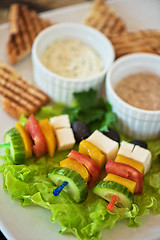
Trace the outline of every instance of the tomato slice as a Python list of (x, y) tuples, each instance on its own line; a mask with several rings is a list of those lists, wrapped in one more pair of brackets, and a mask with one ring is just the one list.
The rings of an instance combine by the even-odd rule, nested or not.
[(81, 153), (74, 150), (72, 150), (68, 155), (67, 157), (73, 159), (77, 161), (86, 167), (86, 168), (91, 176), (91, 180), (89, 182), (89, 186), (94, 185), (100, 176), (102, 172), (101, 168), (93, 161), (88, 157)]
[(36, 157), (40, 157), (46, 154), (47, 152), (47, 145), (44, 137), (40, 127), (36, 119), (33, 114), (31, 114), (28, 119), (25, 125), (25, 128), (26, 130), (30, 135), (34, 142), (34, 144), (32, 148), (33, 148), (33, 151), (36, 156)]
[(115, 162), (111, 160), (110, 160), (106, 163), (105, 167), (106, 171), (107, 174), (111, 173), (119, 176), (122, 177), (129, 179), (135, 182), (136, 182), (136, 188), (134, 193), (137, 194), (141, 194), (143, 190), (143, 177), (141, 173), (138, 170), (131, 166), (123, 163)]

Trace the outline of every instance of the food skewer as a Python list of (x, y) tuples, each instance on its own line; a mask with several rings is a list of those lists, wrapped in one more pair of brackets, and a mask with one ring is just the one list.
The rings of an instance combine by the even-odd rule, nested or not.
[[(150, 153), (148, 150), (141, 147), (137, 147), (132, 143), (127, 143), (122, 141), (119, 151), (117, 147), (118, 143), (112, 140), (97, 130), (86, 139), (79, 142), (79, 151), (72, 150), (67, 156), (68, 158), (61, 161), (60, 164), (61, 167), (55, 168), (48, 176), (56, 185), (60, 185), (53, 191), (54, 196), (58, 196), (64, 188), (67, 193), (78, 203), (84, 201), (88, 195), (88, 186), (94, 187), (102, 172), (102, 168), (105, 166), (107, 175), (102, 184), (95, 187), (94, 193), (100, 196), (111, 192), (110, 197), (106, 199), (110, 202), (107, 207), (108, 210), (113, 210), (115, 205), (126, 207), (131, 207), (133, 200), (133, 194), (142, 194), (142, 183), (143, 179), (142, 175), (144, 171), (139, 165), (145, 167), (147, 172), (150, 165)], [(38, 126), (38, 134), (40, 133), (45, 136), (46, 132), (52, 131), (53, 129), (48, 127), (50, 124), (48, 119), (41, 120), (39, 125), (32, 113), (28, 119), (24, 127), (17, 123), (15, 128), (10, 129), (4, 136), (5, 143), (0, 145), (0, 148), (9, 147), (15, 164), (23, 163), (17, 157), (21, 154), (21, 159), (25, 160), (27, 158), (25, 142), (24, 132), (26, 131), (33, 140), (34, 144), (31, 148), (36, 146), (39, 148), (38, 144), (35, 140), (36, 136), (32, 134), (33, 126), (34, 125)], [(136, 154), (136, 162), (130, 165), (129, 155), (126, 156), (129, 147), (134, 149), (129, 153), (133, 155), (134, 151), (142, 153), (143, 152), (146, 157), (142, 159), (142, 163), (137, 164), (138, 158), (138, 154)], [(103, 148), (99, 149), (97, 145), (97, 138), (99, 143), (105, 141), (110, 148), (109, 152), (104, 152)], [(67, 115), (62, 115), (61, 119), (67, 118), (69, 122)], [(58, 118), (56, 117), (52, 118), (52, 122)], [(39, 156), (38, 152), (34, 151), (35, 155)], [(55, 151), (55, 137), (54, 140), (54, 147), (53, 151)], [(19, 150), (19, 143), (21, 146), (21, 153)], [(44, 155), (46, 151), (41, 154), (40, 156)], [(112, 160), (108, 159), (112, 156)], [(49, 136), (48, 142), (51, 139)], [(43, 130), (43, 133), (40, 131)]]
[(128, 143), (124, 141), (122, 141), (117, 155), (114, 161), (110, 160), (106, 163), (105, 167), (107, 175), (103, 180), (94, 187), (93, 192), (99, 196), (103, 198), (109, 202), (107, 206), (107, 210), (113, 210), (115, 205), (118, 207), (124, 207), (131, 208), (133, 201), (133, 194), (142, 194), (143, 190), (143, 176), (149, 169), (151, 165), (151, 155), (150, 151), (146, 148), (146, 144), (141, 145), (137, 145), (132, 143)]
[(118, 201), (118, 197), (115, 195), (113, 195), (112, 199), (107, 206), (107, 209), (111, 211), (114, 209), (115, 203), (117, 199)]
[(8, 142), (9, 143), (0, 144), (0, 149), (3, 148), (10, 147), (10, 143)]
[[(76, 180), (77, 182), (81, 182), (85, 183), (85, 188), (88, 193), (88, 188), (93, 188), (99, 179), (105, 164), (107, 160), (107, 156), (113, 156), (117, 153), (118, 149), (118, 143), (96, 130), (90, 137), (84, 140), (78, 141), (79, 145), (79, 150), (77, 151), (73, 150), (68, 154), (66, 159), (60, 161), (61, 168), (55, 168), (53, 172), (49, 174), (49, 178), (57, 185), (60, 183), (62, 184), (54, 190), (56, 191), (52, 193), (56, 196), (58, 196), (65, 186), (64, 182), (67, 181), (68, 187), (63, 190), (66, 192), (68, 192), (77, 203), (82, 202), (82, 199), (78, 198), (75, 199), (75, 196), (82, 193), (81, 186), (75, 192), (76, 184), (73, 179), (73, 175), (77, 175)], [(95, 138), (98, 134), (98, 140), (101, 142), (107, 142), (110, 146), (109, 150), (105, 151), (105, 153), (96, 146), (92, 142)], [(83, 199), (83, 202), (87, 198), (87, 194)]]
[(64, 181), (61, 185), (54, 190), (53, 189), (53, 194), (56, 196), (58, 196), (63, 189), (68, 183), (67, 181)]

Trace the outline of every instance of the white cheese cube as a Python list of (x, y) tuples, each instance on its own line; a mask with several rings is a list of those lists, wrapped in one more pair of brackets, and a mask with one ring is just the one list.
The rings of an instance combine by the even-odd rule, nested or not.
[(57, 148), (60, 152), (62, 150), (66, 150), (71, 149), (74, 145), (76, 141), (75, 140), (74, 135), (72, 129), (73, 128), (63, 128), (61, 129), (55, 129), (55, 133), (57, 141)]
[(106, 157), (106, 161), (109, 160), (114, 160), (117, 154), (118, 150), (118, 142), (115, 141), (104, 135), (104, 134), (97, 130), (95, 130), (86, 140), (95, 145), (98, 149), (102, 151)]
[(137, 145), (136, 145), (131, 154), (130, 157), (131, 158), (139, 162), (144, 165), (144, 174), (146, 174), (149, 170), (151, 166), (151, 152), (147, 149), (141, 147)]
[(68, 128), (72, 127), (70, 125), (69, 116), (66, 114), (58, 116), (57, 116), (50, 118), (50, 122), (51, 126), (55, 129), (64, 128)]
[(137, 145), (135, 146), (134, 144), (123, 141), (122, 140), (118, 153), (119, 154), (123, 156), (127, 157), (140, 163), (143, 164), (144, 168), (144, 174), (146, 174), (150, 168), (151, 166), (151, 152), (147, 149), (141, 147)]
[(122, 155), (126, 157), (130, 157), (131, 154), (133, 150), (134, 146), (134, 144), (126, 142), (127, 141), (122, 141), (120, 145), (120, 147), (118, 153), (120, 155)]

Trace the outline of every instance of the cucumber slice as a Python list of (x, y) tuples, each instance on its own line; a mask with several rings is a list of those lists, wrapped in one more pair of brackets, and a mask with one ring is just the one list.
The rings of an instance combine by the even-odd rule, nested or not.
[(111, 181), (103, 181), (98, 184), (98, 185), (94, 187), (93, 191), (94, 193), (102, 198), (103, 198), (109, 202), (111, 201), (114, 195), (115, 195), (119, 198), (118, 199), (115, 203), (115, 204), (117, 207), (128, 208), (130, 209), (133, 202), (133, 196), (132, 192), (131, 192), (124, 186), (118, 183)]
[(20, 132), (15, 128), (13, 128), (11, 129), (5, 133), (4, 138), (4, 142), (6, 143), (10, 143), (10, 151), (12, 159), (14, 164), (19, 164), (24, 163), (26, 155), (25, 150), (25, 149), (22, 137), (21, 138)]
[(63, 167), (58, 167), (54, 169), (52, 173), (48, 174), (49, 179), (56, 185), (58, 186), (60, 185), (65, 181), (69, 183), (64, 187), (64, 189), (63, 190), (69, 194), (74, 200), (77, 203), (83, 202), (87, 198), (88, 194), (88, 189), (86, 181), (85, 181), (79, 173), (71, 169)]

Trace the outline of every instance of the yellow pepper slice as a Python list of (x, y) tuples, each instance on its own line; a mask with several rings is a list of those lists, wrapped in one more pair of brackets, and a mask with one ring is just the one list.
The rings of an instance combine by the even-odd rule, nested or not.
[(105, 163), (105, 155), (93, 144), (86, 140), (82, 140), (79, 145), (79, 152), (89, 157), (101, 168), (103, 168)]
[(133, 181), (119, 176), (118, 175), (110, 174), (110, 173), (102, 180), (107, 181), (113, 181), (118, 183), (124, 186), (129, 189), (132, 193), (134, 193), (136, 186), (136, 182)]
[(54, 134), (54, 132), (51, 125), (50, 124), (49, 120), (47, 119), (43, 119), (39, 121), (39, 124), (41, 129), (46, 141), (47, 145), (48, 152), (50, 157), (54, 157), (53, 156), (55, 152), (56, 146), (56, 138)]
[(80, 163), (73, 159), (67, 158), (61, 161), (60, 162), (60, 166), (63, 167), (69, 168), (77, 172), (83, 177), (86, 182), (88, 182), (90, 176), (86, 168)]
[(119, 154), (118, 154), (115, 160), (115, 162), (117, 162), (127, 164), (135, 168), (143, 175), (144, 173), (144, 168), (143, 164), (140, 163), (134, 160), (127, 157), (123, 156)]
[(31, 139), (29, 135), (23, 126), (18, 122), (16, 122), (16, 127), (19, 131), (23, 140), (26, 154), (26, 158), (28, 158), (32, 156), (32, 146), (33, 144)]

